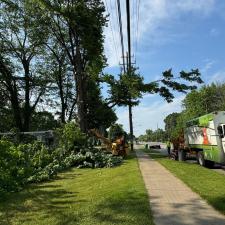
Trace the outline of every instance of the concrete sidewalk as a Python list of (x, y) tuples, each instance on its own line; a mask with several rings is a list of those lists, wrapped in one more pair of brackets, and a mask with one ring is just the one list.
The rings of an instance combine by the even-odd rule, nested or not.
[(152, 211), (153, 211), (154, 221), (156, 225), (225, 225), (225, 217), (210, 206), (198, 195), (195, 193), (180, 180), (173, 175), (166, 169), (161, 165), (140, 150), (137, 150), (136, 152), (138, 159), (140, 168), (144, 181), (146, 187), (150, 198), (150, 203)]

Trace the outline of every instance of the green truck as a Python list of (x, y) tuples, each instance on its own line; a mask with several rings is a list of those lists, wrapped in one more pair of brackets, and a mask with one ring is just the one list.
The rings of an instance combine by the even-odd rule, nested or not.
[(190, 157), (195, 156), (201, 166), (213, 166), (214, 163), (225, 164), (225, 111), (220, 111), (218, 112), (214, 112), (194, 119), (187, 122), (186, 127), (184, 133), (184, 143), (183, 148), (179, 149), (178, 154), (178, 159), (181, 161), (185, 160), (188, 156)]

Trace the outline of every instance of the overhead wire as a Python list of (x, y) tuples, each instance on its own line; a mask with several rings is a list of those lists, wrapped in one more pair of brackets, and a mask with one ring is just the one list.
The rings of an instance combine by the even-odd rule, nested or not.
[(121, 9), (120, 0), (117, 0), (117, 4), (118, 20), (119, 24), (120, 38), (121, 46), (122, 54), (123, 68), (124, 74), (126, 70), (125, 67), (125, 60), (124, 56), (125, 58), (124, 51), (124, 42), (123, 31), (122, 18), (121, 13)]
[[(132, 26), (131, 28), (132, 32), (132, 36), (135, 37), (136, 35), (136, 25), (137, 13), (136, 15), (137, 11), (136, 9), (137, 1), (138, 0), (134, 1), (136, 0), (133, 0), (131, 6), (132, 15), (133, 15), (131, 20), (132, 22)], [(136, 44), (136, 40), (134, 37), (132, 40), (132, 48), (135, 49)], [(134, 57), (135, 59), (135, 54)]]
[(137, 21), (136, 21), (137, 23), (136, 28), (137, 26), (136, 31), (136, 40), (135, 53), (136, 57), (137, 55), (138, 49), (139, 39), (140, 35), (139, 34), (140, 17), (140, 10), (141, 0), (138, 0), (136, 1), (137, 5), (137, 9), (136, 7), (137, 11)]
[[(118, 48), (117, 47), (115, 39), (115, 35), (113, 29), (112, 23), (110, 17), (112, 18), (111, 14), (109, 12), (109, 8), (107, 2), (107, 0), (104, 0), (107, 12), (109, 16), (109, 25), (111, 30), (113, 42), (114, 48), (116, 53), (116, 57), (119, 58)], [(111, 0), (110, 1), (111, 3)]]
[(129, 68), (131, 65), (131, 36), (130, 21), (130, 1), (128, 0), (126, 0), (126, 4), (127, 18), (127, 32), (128, 48), (128, 54), (129, 64)]

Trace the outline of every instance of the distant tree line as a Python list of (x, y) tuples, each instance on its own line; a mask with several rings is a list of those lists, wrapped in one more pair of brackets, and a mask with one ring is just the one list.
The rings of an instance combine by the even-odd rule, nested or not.
[(154, 131), (150, 129), (147, 129), (145, 134), (144, 135), (140, 135), (138, 139), (139, 141), (150, 142), (165, 142), (167, 139), (167, 134), (163, 129), (159, 128), (155, 130)]
[(218, 111), (225, 111), (225, 83), (219, 84), (211, 83), (213, 84), (201, 86), (198, 90), (194, 90), (187, 94), (185, 98), (182, 102), (183, 111), (179, 113), (175, 112), (168, 115), (164, 120), (165, 125), (165, 129), (158, 129), (154, 131), (150, 129), (147, 129), (145, 134), (138, 137), (139, 141), (165, 141), (169, 139), (171, 140), (175, 140), (183, 136), (184, 129), (186, 125), (186, 122), (197, 117), (213, 112)]

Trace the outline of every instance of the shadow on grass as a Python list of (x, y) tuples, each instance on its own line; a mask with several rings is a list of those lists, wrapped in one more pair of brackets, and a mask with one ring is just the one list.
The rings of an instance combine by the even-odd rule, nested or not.
[[(18, 193), (14, 193), (7, 197), (7, 201), (0, 203), (0, 224), (8, 225), (15, 224), (15, 220), (17, 224), (34, 224), (34, 220), (43, 221), (47, 218), (53, 220), (55, 225), (72, 224), (79, 224), (79, 218), (73, 213), (68, 211), (71, 205), (78, 204), (86, 201), (84, 200), (76, 200), (78, 192), (71, 192), (63, 189), (61, 185), (56, 184), (52, 181), (36, 185), (31, 185), (24, 190)], [(71, 175), (72, 174), (68, 173), (68, 178), (66, 173), (65, 175), (65, 179), (70, 179)]]
[(221, 212), (225, 215), (225, 195), (221, 196), (216, 198), (208, 199), (208, 201), (211, 205), (215, 206), (213, 207), (215, 208)]
[(152, 225), (153, 221), (152, 216), (150, 212), (150, 206), (149, 208), (148, 198), (147, 194), (132, 192), (131, 191), (127, 193), (122, 195), (115, 196), (112, 198), (106, 198), (103, 203), (99, 204), (96, 208), (96, 212), (94, 213), (94, 217), (96, 221), (96, 224), (106, 224), (110, 221), (109, 225), (110, 224), (129, 224), (148, 225)]
[(156, 151), (145, 151), (147, 150), (143, 151), (148, 154), (150, 157), (150, 158), (155, 159), (164, 159), (168, 158), (168, 156), (160, 153)]
[(154, 159), (164, 159), (168, 158), (168, 156), (160, 154), (161, 153), (148, 153), (151, 158)]
[[(70, 170), (62, 174), (54, 181), (44, 182), (40, 184), (30, 185), (25, 189), (18, 193), (11, 193), (4, 202), (0, 203), (0, 225), (24, 224), (28, 225), (33, 224), (52, 224), (56, 225), (83, 224), (83, 220), (85, 220), (87, 216), (87, 211), (91, 205), (94, 211), (96, 210), (95, 216), (98, 221), (108, 220), (108, 223), (103, 224), (113, 224), (113, 221), (123, 221), (128, 220), (130, 212), (136, 217), (135, 213), (139, 213), (141, 216), (145, 216), (145, 207), (141, 205), (144, 202), (139, 199), (143, 196), (133, 197), (131, 194), (123, 196), (124, 192), (118, 197), (113, 195), (112, 199), (109, 199), (101, 205), (91, 203), (88, 195), (82, 195), (75, 191), (70, 191), (72, 182), (76, 182), (76, 178), (83, 174), (81, 169), (81, 172), (75, 173)], [(130, 163), (135, 158), (135, 154), (132, 153), (124, 159), (124, 163)], [(64, 185), (64, 183), (69, 182), (69, 185)], [(111, 187), (113, 193), (113, 189), (117, 186)], [(147, 225), (149, 223), (143, 223), (143, 225)], [(98, 224), (97, 222), (92, 224)], [(145, 196), (145, 201), (147, 202)], [(110, 211), (105, 211), (107, 209)]]
[(136, 158), (136, 155), (134, 150), (133, 152), (129, 152), (129, 154), (123, 159), (127, 160), (130, 160)]

